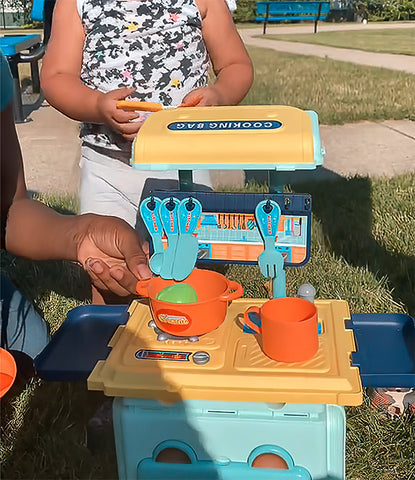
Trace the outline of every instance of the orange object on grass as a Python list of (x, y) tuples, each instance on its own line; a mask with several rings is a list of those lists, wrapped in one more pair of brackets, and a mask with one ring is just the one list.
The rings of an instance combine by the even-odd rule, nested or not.
[[(283, 297), (267, 301), (261, 308), (254, 306), (247, 309), (244, 314), (244, 320), (247, 325), (262, 336), (262, 348), (265, 354), (274, 360), (288, 363), (305, 361), (311, 359), (318, 351), (318, 325), (317, 310), (314, 304), (304, 299), (293, 297)], [(256, 312), (262, 319), (260, 328), (249, 319), (249, 312)]]
[[(159, 276), (146, 280), (138, 281), (136, 290), (139, 295), (149, 297), (155, 323), (159, 329), (172, 335), (181, 336), (198, 336), (215, 330), (225, 319), (229, 302), (242, 296), (243, 288), (239, 283), (229, 280), (219, 273), (207, 270), (194, 269), (184, 282), (177, 282), (173, 280), (165, 280)], [(171, 303), (156, 299), (158, 293), (166, 287), (179, 283), (185, 283), (192, 286), (196, 291), (198, 302), (192, 303)]]
[(15, 361), (12, 355), (8, 352), (2, 348), (0, 348), (0, 398), (4, 396), (13, 384), (17, 373), (17, 369)]

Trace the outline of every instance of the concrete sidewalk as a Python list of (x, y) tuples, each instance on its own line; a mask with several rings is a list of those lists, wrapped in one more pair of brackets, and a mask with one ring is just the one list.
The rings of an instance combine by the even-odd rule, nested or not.
[(28, 190), (42, 193), (57, 192), (61, 193), (78, 191), (78, 164), (80, 157), (79, 124), (69, 119), (44, 102), (41, 106), (30, 114), (27, 122), (16, 125), (22, 151), (25, 171), (26, 182)]

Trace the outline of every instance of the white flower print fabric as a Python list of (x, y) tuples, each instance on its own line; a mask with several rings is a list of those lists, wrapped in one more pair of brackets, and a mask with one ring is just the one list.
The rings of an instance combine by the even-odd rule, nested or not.
[[(207, 74), (209, 66), (209, 59), (201, 32), (202, 22), (198, 7), (193, 0), (78, 0), (78, 10), (85, 32), (81, 78), (82, 82), (90, 88), (105, 92), (124, 87), (133, 87), (137, 90), (128, 98), (143, 101), (159, 102), (166, 106), (179, 106), (186, 95), (194, 89), (207, 85)], [(98, 147), (101, 153), (115, 151), (130, 153), (131, 143), (104, 125), (99, 124), (83, 123), (81, 131), (82, 144), (93, 148)]]

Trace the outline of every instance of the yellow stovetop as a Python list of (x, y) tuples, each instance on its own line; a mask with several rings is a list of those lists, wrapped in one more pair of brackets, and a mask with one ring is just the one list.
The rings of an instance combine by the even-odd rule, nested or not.
[[(315, 302), (323, 329), (319, 339), (319, 349), (314, 358), (306, 362), (289, 364), (275, 361), (264, 355), (261, 349), (259, 336), (242, 332), (243, 312), (251, 305), (261, 305), (266, 301), (262, 299), (242, 299), (231, 302), (225, 321), (218, 329), (201, 337), (194, 343), (184, 340), (158, 341), (153, 328), (148, 325), (152, 318), (150, 308), (136, 300), (129, 307), (130, 318), (125, 326), (120, 326), (109, 343), (113, 350), (105, 361), (99, 361), (88, 379), (88, 388), (92, 390), (103, 390), (106, 395), (115, 396), (156, 399), (168, 403), (185, 399), (287, 403), (309, 403), (351, 405), (359, 405), (362, 401), (362, 388), (358, 368), (350, 366), (351, 352), (355, 350), (353, 331), (345, 329), (345, 320), (350, 318), (347, 302), (338, 300), (319, 300)], [(197, 358), (209, 359), (206, 364), (196, 364)]]

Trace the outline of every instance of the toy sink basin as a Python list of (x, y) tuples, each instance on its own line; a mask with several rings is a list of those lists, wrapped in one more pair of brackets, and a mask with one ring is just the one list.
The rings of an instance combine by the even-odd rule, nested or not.
[(353, 364), (359, 367), (363, 385), (367, 386), (389, 388), (399, 387), (408, 388), (415, 386), (415, 319), (409, 315), (396, 313), (363, 313), (359, 314), (352, 314), (350, 324), (354, 331), (358, 350), (352, 354)]

